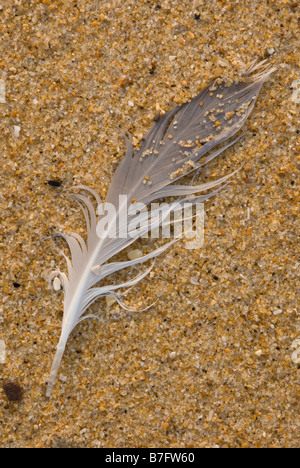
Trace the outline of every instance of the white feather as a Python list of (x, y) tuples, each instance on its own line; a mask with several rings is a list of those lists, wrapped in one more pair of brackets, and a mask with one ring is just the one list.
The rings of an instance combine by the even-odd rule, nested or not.
[[(143, 216), (140, 231), (136, 236), (124, 235), (128, 230), (128, 224), (122, 221), (122, 213), (129, 209), (131, 201), (148, 205), (153, 201), (166, 197), (178, 197), (172, 206), (172, 210), (179, 210), (186, 201), (203, 201), (217, 192), (232, 174), (215, 181), (193, 187), (175, 183), (184, 176), (198, 170), (238, 140), (227, 141), (240, 130), (252, 110), (262, 84), (274, 69), (264, 62), (258, 63), (254, 62), (247, 71), (243, 80), (228, 87), (223, 83), (216, 87), (211, 85), (205, 88), (192, 101), (167, 112), (153, 127), (146, 136), (140, 147), (134, 153), (130, 138), (126, 135), (127, 150), (112, 179), (107, 196), (107, 201), (116, 207), (116, 214), (105, 237), (99, 238), (97, 234), (97, 213), (91, 201), (84, 192), (88, 192), (95, 198), (97, 205), (101, 204), (100, 198), (94, 190), (85, 186), (78, 186), (79, 192), (70, 195), (82, 209), (87, 224), (87, 243), (76, 233), (58, 233), (68, 244), (71, 255), (71, 260), (62, 253), (67, 261), (68, 275), (56, 270), (49, 277), (55, 279), (54, 290), (61, 284), (64, 290), (64, 309), (61, 333), (49, 378), (46, 394), (50, 396), (69, 335), (79, 322), (92, 315), (84, 315), (90, 305), (100, 297), (113, 297), (122, 307), (133, 310), (124, 304), (121, 295), (114, 291), (124, 288), (132, 287), (144, 278), (151, 270), (152, 266), (137, 276), (122, 283), (103, 286), (95, 286), (103, 279), (119, 270), (143, 263), (158, 256), (178, 239), (172, 241), (148, 254), (131, 260), (107, 263), (113, 256), (127, 247), (153, 227), (160, 227), (163, 218), (153, 218), (151, 210)], [(119, 225), (116, 238), (111, 238), (110, 234), (115, 226), (117, 220)], [(219, 186), (219, 189), (201, 196), (198, 194)], [(119, 195), (126, 195), (128, 200), (119, 201)], [(131, 215), (128, 221), (135, 221), (135, 215)], [(169, 208), (164, 214), (166, 219), (169, 212)]]

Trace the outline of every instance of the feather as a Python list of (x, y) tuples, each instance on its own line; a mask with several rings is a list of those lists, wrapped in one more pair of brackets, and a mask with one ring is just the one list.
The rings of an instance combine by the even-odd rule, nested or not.
[[(119, 284), (97, 285), (100, 281), (118, 271), (156, 258), (178, 239), (174, 240), (139, 258), (121, 262), (109, 261), (117, 254), (133, 243), (138, 238), (146, 234), (150, 228), (160, 227), (163, 221), (168, 219), (170, 212), (180, 210), (185, 202), (189, 201), (193, 203), (202, 202), (222, 188), (232, 173), (216, 181), (198, 185), (185, 185), (177, 182), (184, 176), (198, 171), (227, 148), (235, 143), (238, 138), (231, 139), (241, 128), (252, 110), (263, 83), (274, 70), (265, 60), (259, 63), (253, 62), (239, 82), (230, 85), (213, 83), (205, 88), (192, 100), (167, 112), (151, 129), (134, 152), (129, 133), (125, 133), (126, 153), (116, 170), (108, 190), (106, 202), (115, 207), (113, 216), (108, 217), (105, 234), (100, 233), (100, 221), (105, 219), (104, 213), (97, 213), (89, 197), (93, 197), (99, 207), (103, 206), (97, 192), (86, 186), (77, 186), (79, 192), (70, 194), (71, 198), (79, 205), (85, 218), (87, 229), (87, 241), (75, 233), (56, 233), (67, 242), (71, 256), (71, 260), (62, 252), (67, 264), (68, 275), (57, 270), (51, 273), (50, 279), (55, 281), (54, 287), (57, 291), (62, 285), (64, 292), (64, 308), (61, 333), (48, 382), (46, 395), (50, 397), (58, 370), (69, 335), (78, 323), (91, 315), (85, 313), (92, 303), (101, 297), (114, 297), (122, 307), (127, 308), (118, 289), (133, 287), (151, 271), (152, 265), (137, 276)], [(150, 203), (166, 197), (175, 197), (175, 201), (164, 210), (162, 216), (158, 216), (154, 208), (142, 213), (133, 210), (141, 204), (148, 207)], [(128, 229), (128, 225), (134, 226), (138, 220), (139, 229)], [(209, 189), (215, 190), (200, 196)], [(129, 215), (124, 218), (125, 211)]]

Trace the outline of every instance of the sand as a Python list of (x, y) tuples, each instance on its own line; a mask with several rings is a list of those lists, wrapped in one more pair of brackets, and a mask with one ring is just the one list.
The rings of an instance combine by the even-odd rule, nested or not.
[[(299, 99), (299, 10), (294, 0), (260, 1), (101, 1), (0, 0), (0, 26), (1, 224), (0, 387), (11, 380), (22, 388), (22, 399), (13, 403), (0, 388), (0, 445), (5, 448), (104, 447), (177, 447), (286, 448), (299, 447), (299, 340), (300, 334), (297, 310), (299, 303)], [(115, 167), (126, 152), (122, 132), (129, 129), (136, 145), (152, 124), (156, 115), (195, 96), (214, 77), (237, 78), (254, 58), (267, 59), (278, 69), (265, 83), (241, 140), (206, 168), (199, 177), (199, 183), (241, 168), (227, 188), (205, 203), (205, 240), (201, 250), (186, 250), (183, 243), (176, 244), (157, 261), (152, 274), (126, 296), (127, 303), (141, 308), (160, 298), (156, 305), (142, 313), (125, 312), (116, 304), (99, 301), (89, 309), (100, 318), (82, 322), (71, 334), (51, 399), (45, 397), (46, 384), (60, 332), (64, 293), (48, 288), (47, 275), (53, 268), (67, 269), (63, 258), (55, 249), (51, 236), (55, 230), (86, 232), (81, 215), (64, 191), (77, 184), (90, 185), (104, 198)], [(48, 180), (60, 181), (62, 186), (49, 186)]]

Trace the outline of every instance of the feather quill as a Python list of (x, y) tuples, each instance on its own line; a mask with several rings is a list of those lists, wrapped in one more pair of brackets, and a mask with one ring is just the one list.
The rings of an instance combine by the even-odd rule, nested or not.
[[(97, 213), (89, 197), (93, 196), (98, 206), (102, 203), (96, 191), (86, 186), (78, 186), (79, 193), (74, 193), (70, 195), (80, 207), (84, 215), (87, 228), (87, 242), (77, 233), (56, 233), (68, 243), (71, 256), (71, 260), (62, 252), (67, 264), (68, 275), (58, 270), (51, 273), (50, 280), (55, 280), (55, 290), (61, 284), (64, 290), (64, 308), (61, 333), (49, 377), (46, 394), (50, 397), (58, 370), (69, 335), (79, 322), (91, 316), (85, 312), (93, 302), (102, 297), (114, 297), (121, 306), (130, 310), (123, 302), (119, 289), (132, 287), (144, 278), (151, 270), (152, 266), (136, 276), (120, 284), (98, 285), (100, 281), (119, 270), (154, 259), (176, 241), (176, 239), (140, 258), (120, 262), (108, 261), (115, 255), (120, 252), (148, 231), (150, 226), (158, 227), (169, 213), (168, 207), (162, 218), (153, 218), (153, 210), (144, 214), (144, 218), (139, 215), (140, 229), (136, 234), (128, 232), (128, 223), (137, 220), (137, 213), (130, 214), (131, 205), (142, 203), (148, 207), (151, 202), (167, 197), (176, 197), (172, 205), (172, 211), (180, 210), (186, 201), (201, 202), (216, 193), (232, 174), (212, 182), (199, 185), (186, 185), (178, 183), (181, 178), (200, 169), (227, 148), (235, 143), (238, 138), (232, 139), (242, 127), (253, 108), (262, 84), (274, 70), (266, 61), (252, 63), (245, 73), (241, 81), (227, 86), (224, 82), (218, 85), (213, 83), (205, 88), (192, 100), (167, 112), (151, 129), (143, 140), (139, 148), (134, 151), (129, 134), (125, 135), (126, 153), (116, 170), (108, 190), (106, 202), (116, 207), (115, 218), (109, 220), (106, 235), (99, 237), (97, 229)], [(199, 194), (215, 187), (220, 188), (200, 196)], [(130, 216), (124, 222), (122, 215), (126, 210)], [(117, 224), (118, 228), (115, 236), (110, 235)]]

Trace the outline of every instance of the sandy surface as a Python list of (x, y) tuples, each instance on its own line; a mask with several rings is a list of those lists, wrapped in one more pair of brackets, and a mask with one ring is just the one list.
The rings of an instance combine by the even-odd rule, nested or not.
[[(299, 155), (298, 89), (300, 75), (297, 67), (299, 44), (297, 3), (291, 0), (263, 1), (174, 1), (100, 1), (0, 0), (1, 230), (0, 387), (9, 379), (18, 382), (24, 392), (21, 402), (10, 402), (0, 388), (0, 446), (7, 447), (299, 447), (299, 367), (295, 342), (300, 336), (297, 308), (299, 301)], [(246, 135), (201, 174), (199, 181), (229, 173), (242, 165), (232, 184), (205, 205), (205, 244), (201, 250), (187, 250), (179, 243), (158, 260), (151, 276), (125, 297), (131, 305), (146, 305), (160, 296), (158, 304), (141, 314), (130, 313), (100, 301), (91, 308), (91, 312), (101, 311), (99, 320), (84, 321), (71, 334), (51, 400), (45, 398), (45, 389), (61, 326), (63, 293), (50, 290), (45, 279), (52, 267), (66, 268), (49, 237), (55, 228), (84, 233), (84, 224), (76, 206), (65, 197), (63, 190), (81, 182), (94, 188), (104, 197), (114, 171), (125, 150), (121, 130), (129, 129), (136, 144), (153, 123), (154, 115), (194, 96), (213, 76), (236, 76), (255, 58), (267, 58), (278, 68), (265, 85), (245, 127)], [(51, 187), (46, 182), (51, 179), (62, 181), (62, 187)]]

